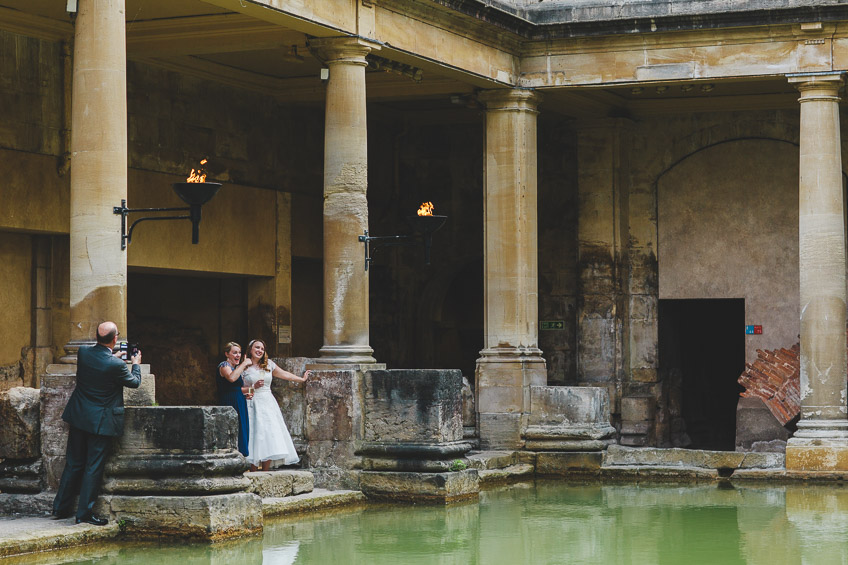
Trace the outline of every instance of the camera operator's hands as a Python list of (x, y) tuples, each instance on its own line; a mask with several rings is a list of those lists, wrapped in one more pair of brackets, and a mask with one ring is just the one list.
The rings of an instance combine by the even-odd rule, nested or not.
[(132, 364), (136, 365), (140, 365), (141, 364), (142, 356), (140, 349), (137, 354), (131, 357), (131, 360)]

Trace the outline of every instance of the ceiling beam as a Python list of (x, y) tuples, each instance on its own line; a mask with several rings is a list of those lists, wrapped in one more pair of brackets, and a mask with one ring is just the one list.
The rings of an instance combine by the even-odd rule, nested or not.
[(30, 14), (10, 8), (0, 7), (0, 30), (24, 36), (51, 41), (59, 41), (70, 40), (73, 36), (73, 25), (69, 22)]
[(210, 15), (162, 20), (151, 20), (129, 23), (127, 27), (127, 54), (129, 58), (142, 58), (234, 52), (273, 49), (290, 49), (293, 44), (305, 49), (306, 38), (304, 34), (281, 27), (277, 25), (240, 14), (217, 14)]
[[(182, 56), (171, 58), (148, 58), (137, 59), (138, 62), (162, 68), (217, 83), (264, 93), (281, 101), (293, 103), (320, 102), (324, 100), (325, 86), (317, 76), (313, 77), (282, 78), (251, 72), (221, 64), (198, 57)], [(422, 81), (417, 82), (387, 73), (370, 72), (365, 75), (368, 100), (397, 100), (413, 98), (425, 98), (470, 93), (474, 90), (471, 85), (440, 77), (425, 77)]]

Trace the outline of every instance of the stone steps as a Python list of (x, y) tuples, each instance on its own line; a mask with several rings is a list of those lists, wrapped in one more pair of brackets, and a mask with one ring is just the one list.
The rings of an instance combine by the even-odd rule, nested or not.
[(276, 517), (300, 513), (309, 512), (342, 506), (348, 506), (365, 503), (366, 498), (361, 491), (330, 491), (322, 489), (316, 489), (307, 493), (279, 498), (262, 498), (263, 517)]
[(247, 491), (258, 495), (262, 498), (282, 498), (312, 492), (314, 488), (314, 477), (311, 472), (299, 470), (277, 470), (275, 471), (265, 471), (247, 472), (243, 475), (250, 480), (251, 485)]

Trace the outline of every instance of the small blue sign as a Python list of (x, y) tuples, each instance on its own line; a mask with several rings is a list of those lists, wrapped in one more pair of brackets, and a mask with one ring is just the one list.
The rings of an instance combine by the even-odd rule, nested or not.
[(755, 331), (754, 330), (754, 325), (746, 325), (745, 328), (745, 334), (748, 335), (754, 335)]

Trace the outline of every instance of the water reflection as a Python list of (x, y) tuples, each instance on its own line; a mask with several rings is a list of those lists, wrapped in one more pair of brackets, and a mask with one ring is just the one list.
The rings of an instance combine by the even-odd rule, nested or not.
[(241, 563), (271, 565), (308, 564), (410, 564), (622, 564), (679, 564), (822, 565), (848, 563), (848, 488), (837, 485), (721, 488), (714, 486), (567, 485), (543, 482), (481, 493), (480, 502), (451, 507), (415, 506), (383, 506), (345, 511), (323, 516), (304, 516), (266, 524), (264, 538), (213, 546), (100, 548), (96, 554), (51, 562), (145, 564), (153, 562), (206, 565)]

